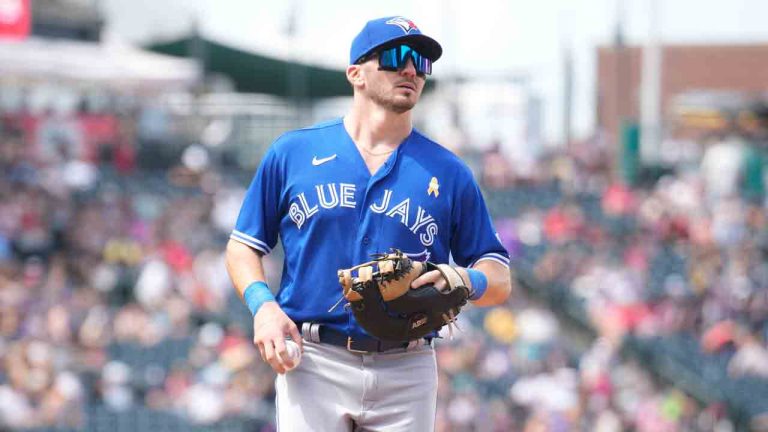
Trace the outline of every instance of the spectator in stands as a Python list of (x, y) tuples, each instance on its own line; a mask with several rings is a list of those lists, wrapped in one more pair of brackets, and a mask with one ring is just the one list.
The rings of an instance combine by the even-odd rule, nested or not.
[(501, 189), (510, 186), (514, 180), (514, 176), (512, 167), (508, 160), (501, 150), (501, 142), (497, 140), (483, 153), (482, 172), (481, 182), (484, 187), (495, 189)]
[(748, 147), (747, 143), (737, 132), (732, 125), (728, 131), (718, 136), (713, 137), (706, 142), (706, 147), (701, 164), (701, 170), (705, 185), (709, 202), (712, 203), (724, 198), (739, 196), (740, 181), (743, 171), (743, 165)]
[(747, 377), (751, 377), (763, 379), (768, 379), (768, 350), (765, 345), (758, 336), (744, 328), (741, 328), (737, 331), (736, 342), (737, 349), (735, 354), (731, 359), (728, 365), (728, 372), (730, 376), (736, 378)]

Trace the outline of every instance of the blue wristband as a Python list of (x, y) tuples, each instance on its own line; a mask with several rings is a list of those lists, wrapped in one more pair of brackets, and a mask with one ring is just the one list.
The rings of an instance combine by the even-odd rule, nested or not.
[(488, 280), (485, 274), (478, 270), (472, 269), (467, 269), (467, 270), (472, 287), (472, 292), (470, 296), (470, 300), (477, 300), (482, 297), (487, 289)]
[(270, 301), (277, 301), (265, 282), (261, 281), (254, 281), (244, 289), (243, 296), (244, 301), (253, 315), (255, 315), (263, 304)]

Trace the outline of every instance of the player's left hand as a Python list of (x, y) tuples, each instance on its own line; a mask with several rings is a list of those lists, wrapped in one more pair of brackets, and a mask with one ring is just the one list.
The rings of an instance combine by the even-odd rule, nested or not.
[[(415, 289), (424, 285), (433, 284), (438, 291), (442, 291), (447, 285), (447, 281), (438, 270), (432, 270), (420, 276), (411, 282), (411, 289)], [(472, 292), (472, 288), (468, 273), (466, 269), (462, 267), (454, 267), (460, 275), (467, 288)]]

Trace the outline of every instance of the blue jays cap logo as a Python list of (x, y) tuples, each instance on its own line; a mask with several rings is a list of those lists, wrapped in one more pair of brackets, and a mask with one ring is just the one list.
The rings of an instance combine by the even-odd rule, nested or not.
[(419, 31), (418, 27), (416, 26), (414, 22), (406, 18), (402, 17), (396, 17), (386, 21), (386, 24), (395, 25), (399, 26), (407, 35), (413, 30)]

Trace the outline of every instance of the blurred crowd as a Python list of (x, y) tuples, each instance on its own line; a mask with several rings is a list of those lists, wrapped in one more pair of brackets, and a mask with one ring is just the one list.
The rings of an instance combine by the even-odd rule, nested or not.
[[(490, 200), (497, 218), (497, 228), (520, 269), (530, 270), (541, 286), (564, 288), (564, 298), (573, 299), (586, 322), (600, 338), (581, 359), (575, 382), (582, 391), (595, 385), (600, 402), (588, 401), (564, 430), (572, 430), (585, 416), (599, 422), (591, 425), (618, 424), (605, 430), (709, 430), (732, 427), (723, 419), (729, 408), (723, 401), (703, 406), (677, 391), (636, 384), (648, 378), (634, 382), (631, 392), (649, 404), (628, 404), (620, 386), (639, 368), (614, 357), (626, 335), (657, 341), (670, 340), (683, 345), (669, 349), (684, 358), (685, 368), (695, 371), (709, 364), (722, 363), (722, 374), (715, 368), (708, 370), (711, 382), (699, 381), (698, 386), (727, 383), (742, 400), (766, 399), (768, 384), (768, 237), (761, 146), (737, 134), (725, 134), (705, 141), (698, 155), (678, 165), (648, 187), (630, 187), (610, 174), (607, 152), (576, 148), (568, 154), (556, 154), (544, 162), (535, 179), (511, 177), (499, 182), (499, 172), (515, 172), (490, 166), (496, 173), (486, 185), (501, 195)], [(757, 431), (764, 429), (764, 403), (749, 412), (756, 415), (749, 427)], [(543, 411), (550, 421), (563, 414), (536, 406), (530, 423)], [(557, 389), (568, 388), (568, 379), (561, 377)], [(602, 376), (589, 373), (591, 369), (603, 366)], [(517, 204), (506, 214), (502, 209), (512, 202)], [(608, 409), (589, 413), (595, 404)], [(650, 418), (660, 419), (662, 423), (644, 422)], [(542, 382), (539, 391), (551, 383)], [(672, 412), (669, 404), (678, 405)]]
[[(84, 428), (86, 406), (100, 405), (118, 413), (139, 406), (175, 412), (197, 423), (211, 423), (231, 414), (271, 419), (272, 373), (259, 361), (250, 341), (247, 314), (233, 297), (223, 263), (223, 247), (242, 195), (242, 185), (231, 185), (211, 172), (196, 171), (180, 163), (168, 173), (148, 172), (135, 165), (137, 143), (105, 140), (91, 156), (66, 151), (74, 146), (64, 135), (54, 133), (47, 144), (39, 134), (29, 135), (9, 121), (0, 138), (0, 357), (0, 427), (27, 428), (54, 425)], [(132, 118), (112, 118), (121, 127), (131, 127)], [(61, 130), (73, 119), (62, 119), (53, 126)], [(42, 147), (58, 150), (53, 152), (36, 151)]]
[(643, 431), (729, 431), (734, 430), (724, 407), (719, 404), (704, 405), (670, 385), (662, 383), (635, 360), (622, 358), (615, 343), (602, 337), (586, 344), (586, 348), (574, 348), (573, 337), (554, 315), (540, 305), (521, 300), (483, 315), (475, 310), (468, 313), (468, 321), (476, 321), (454, 341), (444, 341), (438, 348), (440, 378), (437, 431), (569, 431), (586, 430), (603, 432), (632, 430)]
[[(87, 427), (92, 406), (120, 414), (140, 407), (171, 413), (190, 424), (213, 425), (227, 418), (258, 419), (267, 431), (274, 417), (273, 372), (261, 362), (251, 342), (250, 316), (232, 290), (223, 265), (223, 248), (252, 173), (238, 177), (214, 168), (206, 149), (191, 145), (166, 171), (148, 169), (141, 161), (152, 161), (151, 147), (142, 146), (134, 128), (140, 120), (129, 115), (104, 115), (111, 128), (88, 152), (72, 152), (72, 134), (32, 134), (15, 120), (3, 123), (0, 143), (0, 428)], [(652, 335), (685, 334), (700, 341), (705, 352), (731, 352), (727, 370), (734, 376), (768, 377), (766, 342), (768, 315), (765, 215), (762, 200), (740, 195), (739, 188), (713, 190), (699, 166), (663, 176), (652, 188), (633, 188), (615, 181), (607, 151), (598, 144), (542, 156), (539, 167), (520, 177), (498, 149), (467, 158), (482, 180), (500, 235), (518, 266), (527, 266), (543, 285), (563, 285), (582, 302), (597, 339), (577, 337), (543, 304), (518, 291), (507, 305), (489, 310), (469, 308), (460, 318), (461, 332), (436, 344), (440, 373), (438, 431), (637, 431), (732, 430), (726, 407), (717, 403), (702, 403), (659, 380), (636, 361), (620, 355), (621, 340), (625, 334)], [(71, 118), (36, 118), (52, 131), (73, 130)], [(269, 255), (266, 264), (271, 286), (279, 286), (280, 257)]]

